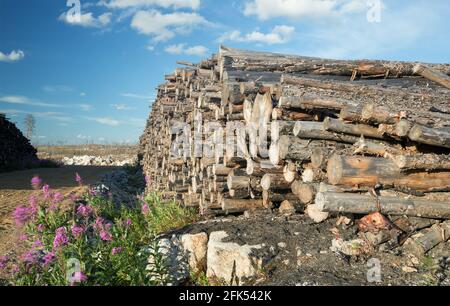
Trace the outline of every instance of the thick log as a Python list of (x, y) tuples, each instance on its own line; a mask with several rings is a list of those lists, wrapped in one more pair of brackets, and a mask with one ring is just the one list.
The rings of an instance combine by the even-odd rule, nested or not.
[(399, 120), (406, 116), (406, 114), (402, 113), (401, 114), (390, 111), (390, 109), (381, 106), (377, 106), (374, 104), (368, 104), (363, 107), (362, 112), (362, 120), (366, 122), (374, 123), (379, 124), (397, 124)]
[(400, 169), (404, 170), (424, 170), (428, 171), (435, 170), (450, 170), (450, 155), (446, 155), (428, 154), (416, 154), (412, 155), (388, 155)]
[(286, 181), (283, 176), (284, 175), (269, 174), (265, 174), (261, 180), (261, 185), (262, 189), (267, 191), (272, 190), (272, 191), (277, 190), (290, 190), (291, 183)]
[(357, 104), (351, 101), (337, 98), (333, 98), (321, 97), (315, 95), (309, 94), (310, 95), (296, 96), (282, 96), (279, 100), (278, 107), (281, 108), (294, 109), (311, 110), (322, 109), (338, 111), (340, 112), (344, 107), (349, 106), (354, 106)]
[(308, 162), (311, 160), (312, 150), (317, 147), (322, 147), (327, 144), (323, 141), (318, 140), (314, 141), (310, 141), (302, 139), (292, 136), (281, 136), (279, 140), (271, 144), (269, 151), (269, 157), (271, 161), (274, 165), (279, 165), (285, 160), (291, 160), (299, 162)]
[(360, 124), (347, 124), (340, 120), (330, 118), (326, 118), (323, 123), (325, 130), (348, 134), (357, 136), (361, 136), (379, 139), (384, 139), (384, 134), (380, 133), (378, 129), (368, 125)]
[(393, 187), (401, 189), (411, 189), (419, 191), (446, 191), (450, 186), (450, 172), (425, 172), (403, 173), (399, 167), (392, 161), (387, 159), (357, 156), (349, 157), (335, 155), (328, 161), (327, 172), (328, 181), (333, 185), (362, 186), (373, 187), (379, 183), (386, 187)]
[(221, 202), (221, 206), (222, 210), (228, 213), (241, 213), (247, 211), (247, 210), (264, 209), (263, 205), (262, 200), (254, 199), (240, 200), (242, 199), (228, 199), (224, 198)]
[(412, 128), (409, 133), (408, 137), (412, 140), (421, 143), (441, 147), (450, 148), (450, 128), (444, 129), (440, 129), (427, 127), (415, 124)]
[(284, 178), (287, 182), (291, 183), (298, 178), (298, 173), (296, 164), (291, 162), (289, 162), (284, 166), (283, 170), (283, 174)]
[(437, 83), (443, 86), (448, 89), (450, 89), (450, 78), (449, 76), (423, 64), (416, 64), (418, 65), (414, 66), (413, 73), (417, 75), (419, 75), (427, 79)]
[(326, 130), (323, 123), (319, 122), (309, 122), (297, 121), (294, 126), (293, 131), (294, 136), (304, 139), (308, 139), (327, 140), (354, 144), (358, 139), (358, 137), (342, 134), (331, 132)]
[(389, 215), (402, 215), (435, 219), (450, 219), (450, 203), (446, 202), (436, 202), (424, 200), (412, 199), (405, 199), (397, 197), (380, 197), (376, 198), (370, 195), (365, 195), (345, 193), (336, 193), (326, 192), (324, 193), (318, 193), (316, 197), (315, 202), (320, 210), (324, 212), (329, 212), (352, 213), (366, 215), (375, 212), (380, 208), (382, 214)]

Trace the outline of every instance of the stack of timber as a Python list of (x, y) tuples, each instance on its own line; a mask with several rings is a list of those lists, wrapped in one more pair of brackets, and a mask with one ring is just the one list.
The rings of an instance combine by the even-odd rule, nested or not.
[(8, 120), (4, 114), (0, 114), (0, 172), (7, 171), (24, 169), (35, 165), (38, 161), (36, 154), (37, 152), (35, 148), (31, 145), (29, 141), (14, 124)]
[(376, 212), (391, 216), (404, 216), (443, 220), (450, 218), (450, 65), (384, 61), (344, 61), (238, 50), (221, 46), (218, 54), (197, 64), (177, 62), (184, 67), (165, 77), (166, 82), (157, 88), (157, 97), (141, 141), (140, 155), (146, 176), (149, 189), (162, 191), (166, 196), (190, 207), (198, 207), (202, 214), (215, 216), (258, 209), (274, 209), (287, 202), (298, 212), (307, 214), (318, 223), (332, 215), (343, 214), (365, 215)]

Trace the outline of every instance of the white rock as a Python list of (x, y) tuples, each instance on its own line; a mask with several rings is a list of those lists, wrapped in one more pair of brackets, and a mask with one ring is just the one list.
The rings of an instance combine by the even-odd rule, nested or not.
[(253, 245), (255, 246), (246, 245), (240, 246), (239, 244), (231, 242), (223, 242), (222, 240), (229, 236), (225, 231), (211, 233), (209, 238), (207, 256), (207, 277), (222, 280), (231, 285), (243, 285), (245, 281), (245, 278), (250, 278), (255, 276), (262, 265), (262, 260), (258, 259), (252, 255), (252, 251), (256, 249), (261, 249), (262, 245)]
[(208, 235), (205, 233), (200, 233), (195, 235), (187, 234), (183, 235), (180, 240), (184, 251), (188, 258), (188, 262), (191, 270), (195, 273), (206, 272), (207, 254)]

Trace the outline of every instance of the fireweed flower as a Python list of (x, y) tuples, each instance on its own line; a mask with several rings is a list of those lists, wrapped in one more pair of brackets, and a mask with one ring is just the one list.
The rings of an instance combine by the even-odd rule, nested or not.
[(69, 239), (67, 236), (67, 230), (65, 227), (61, 227), (57, 229), (55, 233), (56, 234), (53, 243), (53, 248), (56, 249), (57, 249), (68, 244), (69, 240)]
[(33, 249), (39, 249), (45, 246), (43, 244), (41, 241), (42, 240), (37, 239), (39, 240), (34, 241), (33, 244)]
[(132, 225), (132, 220), (130, 219), (125, 220), (123, 221), (123, 225), (126, 227), (128, 227)]
[(9, 261), (9, 257), (5, 256), (0, 256), (0, 270), (2, 270), (6, 269), (6, 267)]
[(97, 196), (98, 193), (96, 189), (94, 188), (90, 188), (89, 191), (89, 195), (93, 196)]
[(54, 261), (56, 257), (54, 253), (52, 252), (48, 252), (43, 258), (43, 264), (44, 266), (48, 266), (50, 263)]
[(22, 241), (27, 241), (28, 239), (28, 238), (27, 234), (22, 234), (19, 236), (19, 240)]
[(90, 215), (93, 211), (92, 207), (88, 205), (80, 205), (77, 209), (77, 215), (84, 217), (89, 217)]
[(79, 199), (77, 195), (73, 193), (72, 192), (69, 196), (70, 200), (73, 202), (79, 201), (77, 200)]
[(146, 203), (142, 205), (141, 210), (144, 215), (147, 215), (149, 212), (149, 208), (148, 203), (147, 205)]
[(54, 212), (58, 210), (58, 206), (54, 203), (52, 203), (47, 209), (48, 212)]
[(38, 257), (36, 253), (36, 252), (32, 251), (34, 250), (28, 252), (24, 254), (23, 254), (21, 258), (24, 263), (31, 264), (36, 264), (38, 261)]
[(104, 241), (112, 241), (113, 239), (111, 234), (106, 230), (101, 230), (100, 233), (100, 238)]
[(122, 247), (114, 247), (112, 250), (112, 255), (114, 256), (120, 253), (121, 253), (122, 249)]
[(82, 184), (82, 180), (81, 176), (77, 173), (75, 173), (75, 181), (81, 185)]
[(104, 225), (103, 226), (104, 220), (104, 219), (100, 217), (97, 217), (97, 218), (94, 223), (93, 228), (97, 231), (98, 231), (102, 230)]
[(43, 224), (39, 224), (37, 227), (37, 231), (39, 232), (43, 232), (45, 228)]
[(43, 194), (44, 192), (44, 197), (45, 199), (49, 199), (51, 197), (50, 190), (50, 186), (48, 185), (44, 185), (42, 188)]
[(13, 217), (17, 226), (22, 226), (28, 222), (31, 219), (32, 215), (32, 211), (27, 206), (21, 205), (16, 208), (13, 213)]
[(85, 231), (85, 228), (81, 226), (77, 225), (73, 225), (71, 229), (73, 237), (76, 239), (80, 238)]
[(42, 182), (42, 180), (38, 177), (40, 176), (34, 176), (31, 180), (31, 184), (32, 188), (36, 190), (40, 189)]
[(53, 197), (53, 201), (56, 203), (60, 203), (63, 199), (64, 198), (62, 194), (58, 192), (54, 194)]
[(73, 286), (77, 283), (85, 282), (87, 280), (87, 276), (82, 272), (75, 272), (71, 278), (70, 285)]

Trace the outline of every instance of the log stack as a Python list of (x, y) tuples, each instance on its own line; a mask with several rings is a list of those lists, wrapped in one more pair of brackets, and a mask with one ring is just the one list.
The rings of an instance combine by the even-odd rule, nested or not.
[(141, 138), (140, 156), (147, 179), (149, 189), (157, 190), (187, 206), (199, 208), (202, 214), (214, 216), (257, 209), (272, 209), (287, 201), (298, 211), (304, 211), (318, 223), (331, 215), (342, 213), (362, 215), (377, 211), (385, 214), (450, 220), (450, 89), (448, 85), (450, 65), (383, 61), (343, 61), (238, 50), (221, 46), (218, 54), (198, 64), (179, 62), (184, 67), (165, 77), (166, 82), (157, 88), (158, 93), (145, 131)]
[(0, 114), (0, 172), (23, 169), (32, 166), (38, 162), (38, 160), (36, 155), (37, 151), (30, 143), (28, 139), (24, 137), (20, 130), (13, 123), (8, 120), (4, 114)]

